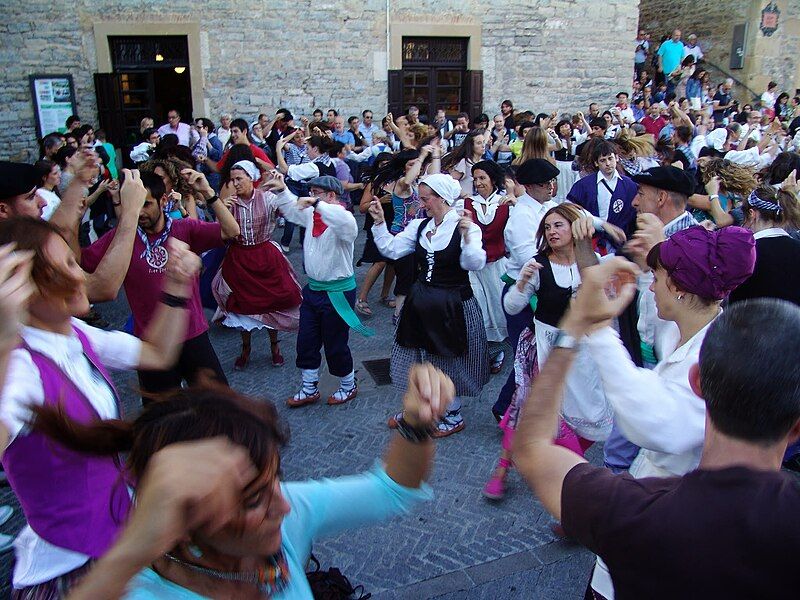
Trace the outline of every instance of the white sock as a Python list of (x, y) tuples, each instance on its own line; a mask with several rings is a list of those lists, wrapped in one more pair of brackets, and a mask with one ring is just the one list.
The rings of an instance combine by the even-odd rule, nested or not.
[(452, 401), (449, 406), (448, 409), (449, 412), (459, 412), (461, 408), (461, 401), (460, 397), (456, 396)]
[(355, 380), (354, 371), (351, 371), (351, 373), (345, 376), (340, 379), (340, 388), (348, 391), (355, 387)]
[(302, 390), (308, 395), (316, 393), (319, 379), (319, 368), (315, 369), (301, 369), (302, 377)]

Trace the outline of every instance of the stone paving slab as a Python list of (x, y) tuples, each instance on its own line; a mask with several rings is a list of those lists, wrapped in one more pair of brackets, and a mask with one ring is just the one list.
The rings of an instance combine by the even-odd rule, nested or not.
[[(465, 432), (437, 442), (437, 455), (431, 483), (437, 497), (416, 513), (373, 528), (363, 529), (319, 542), (313, 550), (324, 567), (337, 566), (354, 584), (362, 584), (379, 599), (410, 598), (582, 598), (591, 565), (591, 555), (585, 550), (556, 540), (550, 528), (552, 521), (516, 473), (510, 475), (508, 496), (502, 504), (490, 504), (480, 493), (497, 460), (502, 436), (489, 410), (511, 366), (508, 354), (504, 371), (493, 377), (480, 396), (464, 401)], [(378, 331), (374, 337), (350, 336), (359, 383), (359, 397), (346, 405), (330, 407), (323, 403), (290, 411), (283, 402), (296, 391), (300, 376), (295, 366), (295, 335), (280, 334), (286, 366), (277, 369), (271, 366), (267, 333), (255, 332), (250, 366), (236, 373), (231, 368), (241, 346), (238, 332), (212, 326), (210, 336), (232, 386), (245, 393), (277, 402), (279, 412), (291, 427), (291, 440), (283, 455), (284, 477), (289, 480), (338, 476), (366, 470), (380, 457), (390, 436), (384, 420), (401, 407), (400, 397), (391, 386), (376, 386), (360, 362), (389, 357), (392, 337), (391, 310), (378, 302), (381, 279), (370, 296), (374, 316), (367, 323)], [(138, 404), (135, 374), (114, 374), (129, 414), (135, 414)], [(122, 294), (118, 301), (98, 307), (114, 328), (121, 328), (127, 316), (127, 305)], [(1, 597), (7, 597), (12, 553), (0, 556)], [(4, 533), (17, 533), (24, 523), (18, 510), (13, 519), (0, 529)], [(301, 251), (295, 238), (289, 257), (302, 277)], [(323, 397), (337, 388), (336, 379), (324, 374), (321, 383)], [(8, 487), (0, 489), (0, 503), (16, 503)], [(364, 233), (357, 239), (356, 260), (360, 256)], [(355, 272), (360, 282), (369, 265), (363, 265)]]

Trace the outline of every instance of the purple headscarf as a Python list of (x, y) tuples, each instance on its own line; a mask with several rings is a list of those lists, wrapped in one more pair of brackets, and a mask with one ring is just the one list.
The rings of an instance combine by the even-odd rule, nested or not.
[(715, 231), (709, 231), (701, 226), (694, 226), (687, 229), (677, 232), (661, 244), (659, 251), (660, 261), (676, 286), (687, 292), (709, 300), (721, 300), (753, 274), (756, 256), (755, 241), (752, 233), (744, 228), (732, 226)]

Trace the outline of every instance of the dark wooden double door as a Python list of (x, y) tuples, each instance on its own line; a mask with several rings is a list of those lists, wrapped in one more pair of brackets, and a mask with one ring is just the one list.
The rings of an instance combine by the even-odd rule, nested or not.
[(139, 142), (139, 127), (143, 117), (153, 117), (156, 128), (167, 122), (167, 112), (172, 109), (179, 110), (183, 122), (192, 123), (191, 77), (186, 36), (153, 36), (123, 37), (109, 37), (109, 43), (114, 73), (95, 73), (94, 78), (100, 126), (105, 129), (109, 140), (119, 147), (129, 146)]
[(432, 122), (438, 109), (444, 109), (449, 118), (453, 119), (460, 112), (466, 112), (473, 118), (482, 112), (483, 80), (483, 71), (467, 70), (468, 38), (427, 38), (405, 37), (403, 41), (403, 69), (389, 71), (388, 84), (389, 111), (396, 115), (405, 113), (410, 106), (418, 106), (422, 122)]

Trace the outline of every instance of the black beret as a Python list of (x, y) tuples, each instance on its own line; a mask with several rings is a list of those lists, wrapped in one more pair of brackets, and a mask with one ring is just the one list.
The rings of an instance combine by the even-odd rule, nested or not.
[(34, 166), (26, 163), (17, 163), (4, 161), (0, 161), (0, 200), (6, 200), (20, 195), (29, 193), (39, 183), (39, 179), (37, 171)]
[(692, 195), (695, 187), (693, 180), (684, 170), (671, 166), (664, 167), (654, 167), (632, 177), (633, 181), (637, 183), (651, 186), (655, 188), (661, 189), (678, 193), (688, 196)]
[(519, 183), (523, 185), (528, 185), (544, 183), (557, 178), (559, 174), (558, 168), (549, 161), (545, 159), (536, 158), (527, 160), (518, 167), (516, 171), (516, 178)]

